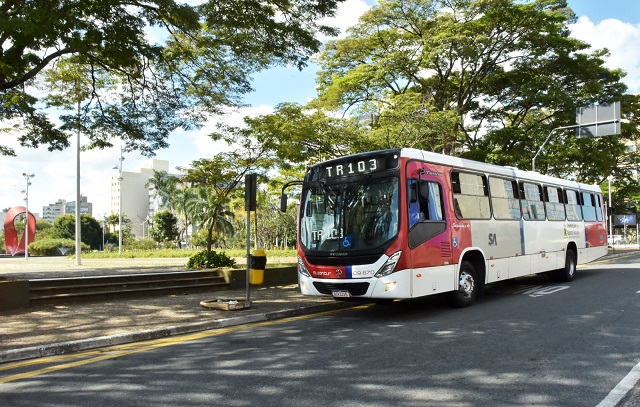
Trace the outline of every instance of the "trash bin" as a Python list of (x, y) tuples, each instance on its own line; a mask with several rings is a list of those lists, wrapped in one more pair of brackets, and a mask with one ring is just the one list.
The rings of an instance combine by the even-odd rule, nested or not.
[(264, 280), (264, 273), (266, 265), (266, 257), (265, 252), (261, 249), (257, 249), (251, 254), (250, 259), (250, 284), (257, 285), (263, 284)]

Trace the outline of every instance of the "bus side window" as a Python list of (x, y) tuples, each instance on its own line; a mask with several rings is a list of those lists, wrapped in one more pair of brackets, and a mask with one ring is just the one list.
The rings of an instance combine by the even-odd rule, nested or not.
[(433, 182), (423, 181), (420, 187), (420, 209), (424, 214), (426, 220), (435, 221), (442, 221), (444, 218), (443, 214), (442, 193), (442, 188), (439, 183)]
[(412, 228), (415, 224), (424, 219), (424, 213), (421, 212), (417, 188), (417, 180), (408, 180), (408, 188), (409, 200), (408, 204), (409, 212), (409, 227)]
[(596, 194), (595, 196), (596, 202), (596, 217), (597, 221), (601, 221), (603, 220), (602, 201), (602, 197), (600, 194)]
[(584, 221), (590, 221), (592, 222), (597, 220), (596, 213), (595, 201), (593, 193), (583, 192), (582, 195), (582, 206), (581, 204), (583, 215)]
[(422, 180), (418, 191), (418, 180), (409, 180), (408, 190), (409, 192), (409, 200), (408, 204), (409, 210), (409, 226), (412, 227), (417, 223), (423, 221), (442, 221), (444, 218), (443, 214), (442, 193), (442, 189), (441, 185), (435, 182), (426, 181)]
[(545, 186), (544, 189), (544, 196), (548, 219), (558, 221), (565, 220), (565, 207), (563, 202), (563, 198), (562, 189), (560, 188)]
[(490, 177), (489, 181), (491, 200), (493, 210), (494, 218), (498, 220), (516, 220), (521, 218), (520, 204), (517, 198), (518, 195), (517, 184), (515, 180)]
[(546, 218), (543, 199), (542, 196), (542, 188), (540, 185), (527, 182), (520, 182), (521, 204), (523, 212), (523, 218), (527, 220), (543, 220)]
[(579, 202), (579, 197), (576, 191), (572, 190), (564, 190), (565, 198), (565, 206), (566, 210), (567, 220), (572, 221), (577, 221), (582, 220), (582, 214)]
[(451, 176), (454, 208), (456, 216), (460, 219), (489, 219), (491, 216), (491, 208), (489, 202), (488, 183), (485, 175), (454, 171)]

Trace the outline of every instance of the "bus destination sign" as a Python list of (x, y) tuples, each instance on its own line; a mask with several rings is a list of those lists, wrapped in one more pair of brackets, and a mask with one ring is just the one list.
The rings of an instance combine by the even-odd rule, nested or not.
[(359, 156), (348, 157), (343, 159), (332, 161), (316, 167), (312, 167), (309, 171), (307, 179), (315, 181), (320, 180), (326, 180), (357, 175), (363, 175), (386, 170), (386, 169), (397, 168), (398, 162), (398, 154), (371, 156), (367, 157)]

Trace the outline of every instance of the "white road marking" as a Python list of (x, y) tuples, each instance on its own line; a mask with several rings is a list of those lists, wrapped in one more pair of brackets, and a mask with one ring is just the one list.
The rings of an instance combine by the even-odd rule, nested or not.
[(638, 363), (627, 375), (596, 407), (614, 407), (626, 397), (627, 395), (640, 380), (640, 363)]

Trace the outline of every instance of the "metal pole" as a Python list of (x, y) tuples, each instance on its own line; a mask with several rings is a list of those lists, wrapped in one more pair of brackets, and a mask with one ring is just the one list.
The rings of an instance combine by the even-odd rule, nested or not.
[(611, 176), (609, 176), (608, 179), (608, 189), (609, 209), (609, 235), (611, 238), (612, 246), (613, 244), (613, 214), (611, 213), (612, 203), (611, 181)]
[(80, 102), (78, 102), (78, 122), (77, 135), (76, 158), (76, 197), (75, 220), (75, 241), (76, 261), (76, 265), (81, 265), (81, 233), (80, 200), (81, 195), (80, 190), (80, 128), (79, 124), (80, 112)]
[(250, 283), (249, 285), (250, 277), (250, 263), (251, 259), (250, 254), (250, 215), (251, 211), (247, 211), (247, 225), (246, 248), (247, 257), (246, 278), (246, 305), (249, 306), (250, 304)]
[(24, 234), (25, 242), (25, 260), (28, 260), (28, 256), (29, 234), (29, 208), (28, 210), (29, 204), (28, 205), (29, 197), (29, 186), (31, 185), (30, 180), (31, 178), (35, 177), (35, 174), (30, 174), (25, 173), (21, 174), (26, 178), (26, 184), (25, 195), (25, 220), (26, 218), (25, 227), (25, 236)]
[(581, 127), (586, 127), (594, 125), (602, 124), (606, 124), (617, 123), (620, 121), (616, 119), (617, 120), (611, 120), (582, 124), (578, 124), (569, 126), (565, 126), (559, 127), (552, 129), (548, 136), (544, 142), (540, 147), (534, 156), (532, 160), (532, 171), (535, 171), (535, 161), (537, 157), (542, 151), (545, 146), (549, 141), (553, 133), (560, 130), (573, 129)]
[(27, 174), (26, 198), (25, 203), (25, 221), (26, 219), (25, 226), (25, 260), (28, 260), (28, 247), (29, 243), (28, 241), (29, 239), (28, 234), (29, 236), (28, 230), (29, 232), (29, 216), (28, 201), (29, 178)]
[(121, 146), (120, 150), (119, 167), (119, 179), (118, 177), (119, 185), (119, 255), (122, 255), (122, 183), (123, 179), (122, 175), (123, 157), (123, 149)]
[(570, 129), (579, 127), (579, 125), (574, 125), (570, 126), (567, 126), (555, 128), (551, 130), (551, 131), (532, 159), (532, 171), (535, 171), (535, 161), (538, 156), (549, 141), (553, 133), (560, 130)]

